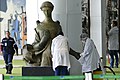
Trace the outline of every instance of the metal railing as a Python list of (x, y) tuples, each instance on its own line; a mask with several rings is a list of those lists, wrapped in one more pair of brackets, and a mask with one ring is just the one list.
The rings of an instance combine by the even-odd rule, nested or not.
[[(41, 77), (37, 76), (4, 76), (4, 79), (2, 80), (64, 80), (69, 79), (70, 80), (79, 79), (83, 79), (86, 77), (83, 75), (80, 76), (80, 75), (77, 76), (39, 76)], [(114, 78), (119, 79), (120, 79), (120, 75), (106, 75), (100, 74), (102, 75), (93, 75), (93, 78), (104, 79), (108, 79), (106, 80), (111, 79), (116, 79)]]

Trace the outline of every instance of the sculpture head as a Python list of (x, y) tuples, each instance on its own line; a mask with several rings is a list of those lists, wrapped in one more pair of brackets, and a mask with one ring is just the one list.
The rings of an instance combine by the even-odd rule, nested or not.
[(44, 8), (53, 10), (54, 7), (52, 3), (48, 1), (44, 1), (46, 2), (43, 2), (41, 7), (39, 8), (42, 10), (44, 10)]
[(52, 11), (53, 11), (54, 6), (53, 5), (51, 2), (47, 1), (46, 1), (44, 2), (43, 2), (42, 6), (40, 8), (44, 13), (46, 16), (50, 16)]

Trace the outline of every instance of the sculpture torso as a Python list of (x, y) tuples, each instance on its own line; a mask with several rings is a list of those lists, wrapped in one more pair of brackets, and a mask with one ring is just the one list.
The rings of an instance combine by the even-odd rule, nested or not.
[(52, 39), (56, 36), (57, 32), (61, 30), (61, 26), (56, 22), (49, 22), (47, 23), (41, 22), (40, 25), (38, 25), (36, 29), (39, 33), (39, 30), (41, 33), (41, 30), (48, 30), (50, 33), (51, 39)]
[(33, 44), (34, 49), (36, 50), (35, 53), (36, 54), (41, 54), (42, 55), (41, 62), (41, 66), (51, 66), (52, 65), (51, 58), (52, 58), (51, 55), (51, 44), (52, 40), (56, 35), (58, 32), (59, 31), (61, 31), (61, 26), (56, 22), (46, 22), (48, 23), (44, 22), (41, 22), (36, 28), (36, 33), (35, 40)]

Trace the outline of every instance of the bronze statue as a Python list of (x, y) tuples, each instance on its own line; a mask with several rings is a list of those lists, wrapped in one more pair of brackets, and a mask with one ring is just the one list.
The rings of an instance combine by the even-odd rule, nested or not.
[[(52, 20), (52, 12), (54, 7), (52, 3), (48, 1), (44, 2), (40, 8), (44, 13), (45, 17), (45, 18), (43, 22), (40, 22), (39, 26), (38, 24), (37, 27), (35, 29), (36, 34), (35, 35), (35, 39), (32, 45), (29, 46), (33, 46), (33, 51), (32, 51), (33, 53), (31, 54), (36, 54), (31, 56), (40, 56), (38, 57), (39, 59), (39, 64), (36, 65), (41, 66), (52, 66), (52, 63), (51, 58), (52, 60), (51, 51), (51, 40), (55, 37), (58, 32), (62, 30), (60, 25), (57, 20), (56, 22)], [(26, 49), (24, 45), (23, 50), (24, 50), (23, 53), (26, 53), (25, 49)], [(28, 64), (30, 63), (26, 61)], [(28, 45), (25, 46), (28, 47)], [(22, 54), (25, 55), (27, 54)], [(32, 60), (31, 58), (30, 60)], [(34, 60), (33, 62), (35, 62)]]

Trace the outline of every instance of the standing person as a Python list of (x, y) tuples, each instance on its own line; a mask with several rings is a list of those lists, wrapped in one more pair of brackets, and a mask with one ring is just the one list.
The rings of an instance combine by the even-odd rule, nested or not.
[[(13, 65), (12, 64), (13, 56), (15, 52), (16, 49), (16, 54), (18, 52), (18, 48), (16, 44), (15, 43), (14, 39), (11, 37), (10, 36), (10, 32), (8, 31), (6, 31), (6, 37), (2, 39), (2, 44), (1, 42), (2, 46), (2, 50), (3, 56), (6, 66), (6, 70), (7, 70), (6, 74), (11, 74), (12, 72)], [(14, 51), (14, 49), (15, 49), (15, 50)]]
[[(80, 36), (80, 38), (84, 46), (83, 51), (80, 55), (81, 57), (77, 60), (81, 63), (82, 67), (82, 71), (84, 74), (88, 73), (93, 74), (91, 73), (98, 68), (99, 68), (99, 61), (100, 57), (97, 50), (95, 45), (92, 39), (88, 38), (88, 34), (84, 33), (83, 32)], [(92, 76), (91, 74), (91, 79), (92, 77)]]
[(53, 65), (53, 70), (55, 71), (55, 75), (57, 76), (64, 75), (69, 75), (70, 62), (69, 57), (69, 47), (67, 38), (63, 35), (63, 32), (60, 32), (52, 41), (51, 50)]
[(108, 33), (108, 50), (110, 51), (108, 51), (110, 55), (111, 59), (110, 57), (110, 67), (113, 68), (114, 66), (114, 55), (116, 59), (115, 67), (118, 68), (118, 57), (119, 43), (118, 38), (119, 34), (119, 30), (117, 26), (117, 21), (113, 21), (112, 23), (112, 27), (110, 31)]

